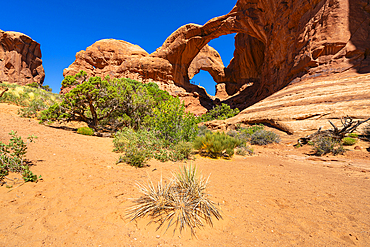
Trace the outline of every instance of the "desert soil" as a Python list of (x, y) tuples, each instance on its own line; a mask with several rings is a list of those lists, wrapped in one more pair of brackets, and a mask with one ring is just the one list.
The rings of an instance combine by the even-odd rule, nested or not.
[(283, 142), (265, 147), (255, 147), (255, 155), (245, 157), (236, 155), (230, 160), (212, 160), (208, 158), (197, 157), (185, 164), (195, 164), (205, 177), (210, 175), (209, 194), (222, 210), (223, 220), (214, 222), (214, 227), (207, 226), (197, 231), (197, 238), (191, 238), (189, 231), (181, 234), (162, 230), (156, 231), (154, 225), (147, 225), (147, 218), (132, 223), (126, 217), (126, 209), (133, 204), (130, 199), (141, 196), (134, 183), (147, 181), (149, 176), (154, 180), (170, 177), (183, 163), (150, 161), (148, 167), (138, 169), (124, 164), (116, 165), (119, 154), (112, 152), (113, 146), (112, 139), (86, 136), (80, 135), (72, 131), (54, 128), (38, 124), (37, 120), (21, 118), (16, 115), (18, 107), (6, 104), (0, 104), (0, 141), (7, 143), (10, 137), (8, 134), (12, 129), (25, 139), (28, 135), (36, 135), (39, 139), (28, 145), (27, 160), (34, 165), (30, 168), (37, 176), (41, 174), (43, 179), (36, 183), (22, 183), (18, 174), (7, 176), (14, 181), (4, 180), (13, 188), (0, 187), (0, 246), (370, 246), (370, 143), (362, 141), (358, 144), (360, 150), (352, 150), (343, 155), (318, 157), (312, 156), (309, 147), (295, 149), (292, 145), (299, 136), (288, 136), (281, 132)]

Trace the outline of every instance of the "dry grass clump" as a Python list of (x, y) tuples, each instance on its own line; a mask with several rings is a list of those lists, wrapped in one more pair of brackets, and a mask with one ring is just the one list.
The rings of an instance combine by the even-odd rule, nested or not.
[(159, 224), (156, 230), (160, 229), (164, 225), (167, 231), (170, 227), (174, 227), (173, 235), (178, 228), (180, 233), (186, 228), (190, 228), (192, 236), (196, 236), (195, 232), (196, 228), (202, 228), (206, 224), (213, 225), (212, 218), (214, 217), (218, 220), (223, 218), (214, 203), (210, 200), (205, 192), (209, 180), (197, 175), (196, 167), (190, 165), (187, 169), (186, 165), (167, 182), (161, 178), (156, 187), (150, 179), (148, 185), (136, 184), (143, 195), (140, 198), (134, 199), (135, 205), (129, 208), (127, 214), (131, 221), (147, 216), (151, 218), (149, 224), (153, 222)]

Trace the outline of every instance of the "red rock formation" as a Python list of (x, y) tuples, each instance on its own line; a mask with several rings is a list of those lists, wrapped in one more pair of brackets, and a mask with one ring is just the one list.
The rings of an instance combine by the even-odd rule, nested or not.
[(370, 74), (362, 74), (350, 72), (334, 74), (326, 77), (320, 77), (312, 78), (297, 82), (290, 85), (244, 110), (235, 117), (222, 121), (214, 121), (207, 123), (208, 127), (219, 129), (231, 129), (235, 128), (236, 124), (251, 124), (260, 123), (269, 124), (288, 133), (293, 133), (308, 132), (316, 130), (320, 127), (327, 129), (331, 128), (328, 120), (334, 122), (337, 126), (341, 126), (340, 119), (347, 116), (357, 119), (363, 120), (370, 117)]
[(5, 32), (0, 29), (0, 81), (2, 81), (24, 85), (35, 82), (42, 85), (45, 77), (44, 69), (42, 65), (40, 44), (33, 40), (31, 38), (24, 34), (16, 32)]
[[(109, 72), (113, 71), (115, 76), (122, 75), (143, 81), (154, 81), (159, 83), (162, 88), (188, 99), (189, 105), (197, 105), (198, 109), (211, 107), (214, 103), (204, 90), (189, 83), (189, 79), (200, 69), (204, 69), (210, 72), (218, 85), (216, 95), (232, 106), (243, 109), (286, 87), (290, 83), (294, 83), (315, 77), (350, 71), (358, 73), (370, 73), (370, 3), (366, 0), (288, 0), (284, 1), (276, 0), (239, 0), (234, 8), (226, 15), (214, 18), (203, 25), (189, 24), (182, 26), (167, 38), (163, 45), (150, 55), (144, 53), (127, 54), (125, 59), (114, 63), (105, 62), (118, 55), (100, 55), (93, 59), (78, 54), (75, 64), (80, 69), (84, 68), (76, 61), (81, 58), (91, 64), (102, 56), (101, 64), (107, 64), (104, 69), (94, 65), (91, 70), (99, 70)], [(225, 34), (237, 33), (236, 37), (234, 57), (229, 66), (223, 70), (217, 60), (212, 60), (216, 53), (205, 47), (209, 41)]]

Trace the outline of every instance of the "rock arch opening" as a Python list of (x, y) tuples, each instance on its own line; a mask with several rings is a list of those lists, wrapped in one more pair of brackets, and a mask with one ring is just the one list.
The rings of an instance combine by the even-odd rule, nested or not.
[(191, 84), (203, 87), (209, 95), (214, 96), (215, 96), (216, 92), (216, 87), (217, 83), (214, 80), (210, 73), (206, 71), (201, 69), (193, 78), (190, 78), (190, 82)]

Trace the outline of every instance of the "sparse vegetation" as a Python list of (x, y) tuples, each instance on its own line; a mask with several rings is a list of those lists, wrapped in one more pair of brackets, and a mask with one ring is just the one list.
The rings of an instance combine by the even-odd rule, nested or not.
[(231, 158), (234, 154), (234, 148), (240, 145), (240, 140), (239, 140), (224, 133), (218, 132), (213, 133), (208, 133), (204, 136), (197, 136), (194, 141), (194, 149), (198, 150), (203, 153), (213, 158), (217, 158), (222, 157)]
[(2, 97), (0, 97), (0, 102), (10, 103), (24, 107), (19, 110), (18, 114), (22, 117), (32, 118), (33, 117), (38, 117), (38, 113), (59, 101), (60, 97), (58, 94), (54, 94), (49, 91), (46, 91), (41, 88), (37, 87), (21, 86), (16, 84), (0, 83), (0, 90), (1, 92), (3, 87), (9, 90), (5, 91)]
[(279, 143), (281, 139), (280, 139), (279, 135), (278, 135), (271, 131), (268, 131), (261, 129), (256, 131), (250, 136), (250, 143), (253, 145), (266, 145), (272, 143)]
[(343, 145), (348, 146), (350, 146), (356, 144), (357, 140), (356, 142), (356, 139), (350, 137), (346, 137), (342, 139), (342, 141)]
[(244, 146), (240, 147), (237, 147), (236, 150), (236, 154), (239, 155), (244, 156), (249, 155), (253, 155), (254, 151), (253, 148), (252, 148), (249, 146)]
[(224, 120), (228, 118), (230, 118), (236, 115), (240, 112), (238, 108), (234, 109), (231, 109), (229, 105), (222, 103), (222, 104), (217, 106), (210, 110), (206, 113), (198, 117), (197, 120), (198, 123), (203, 122), (205, 122), (215, 120)]
[(81, 127), (77, 129), (77, 133), (79, 134), (93, 136), (94, 134), (94, 130), (88, 127)]
[(339, 141), (333, 138), (329, 137), (321, 137), (323, 138), (319, 138), (313, 142), (313, 151), (314, 149), (316, 155), (320, 156), (331, 153), (334, 155), (342, 154), (346, 151), (345, 150), (342, 145)]
[(137, 187), (143, 195), (133, 201), (135, 205), (128, 209), (127, 214), (131, 221), (148, 216), (151, 220), (150, 223), (158, 223), (157, 230), (164, 226), (167, 230), (173, 226), (173, 234), (179, 229), (180, 235), (185, 228), (190, 228), (192, 236), (196, 236), (196, 229), (204, 227), (205, 224), (213, 225), (212, 218), (223, 219), (214, 202), (210, 200), (205, 190), (208, 184), (208, 180), (199, 175), (195, 166), (193, 168), (190, 164), (189, 168), (185, 166), (181, 169), (168, 181), (160, 180), (155, 187), (151, 180), (145, 185), (138, 183)]
[[(12, 131), (8, 134), (11, 135), (11, 138), (8, 145), (0, 142), (0, 182), (3, 182), (4, 177), (5, 177), (11, 172), (21, 173), (23, 178), (25, 182), (34, 182), (38, 180), (37, 175), (33, 174), (30, 170), (28, 165), (26, 164), (24, 159), (27, 152), (27, 147), (26, 143), (22, 139), (22, 138), (17, 135), (17, 132)], [(29, 136), (27, 139), (31, 142), (37, 137), (33, 136)]]

